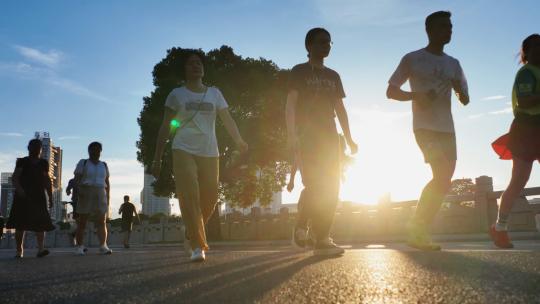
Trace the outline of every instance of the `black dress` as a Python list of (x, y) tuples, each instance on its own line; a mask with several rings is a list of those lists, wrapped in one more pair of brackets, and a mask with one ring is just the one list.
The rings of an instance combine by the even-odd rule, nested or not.
[(15, 167), (21, 169), (20, 183), (25, 193), (26, 197), (22, 197), (16, 192), (8, 221), (6, 227), (9, 229), (15, 229), (19, 230), (40, 232), (47, 231), (51, 231), (55, 229), (51, 221), (47, 206), (46, 187), (44, 177), (49, 175), (49, 163), (41, 158), (37, 163), (33, 163), (29, 157), (18, 158)]

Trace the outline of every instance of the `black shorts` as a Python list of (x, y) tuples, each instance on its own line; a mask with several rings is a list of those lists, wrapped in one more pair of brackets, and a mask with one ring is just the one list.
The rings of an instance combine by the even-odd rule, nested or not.
[(455, 161), (457, 158), (456, 140), (455, 133), (442, 132), (424, 129), (419, 129), (414, 131), (416, 141), (422, 152), (426, 163), (430, 163), (444, 158), (450, 161)]
[(133, 221), (131, 220), (122, 220), (121, 227), (121, 231), (124, 232), (131, 232), (132, 230)]

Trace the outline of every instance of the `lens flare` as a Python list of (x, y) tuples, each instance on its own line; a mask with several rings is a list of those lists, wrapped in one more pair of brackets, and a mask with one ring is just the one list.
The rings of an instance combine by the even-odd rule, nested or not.
[(180, 121), (176, 119), (172, 119), (174, 120), (171, 120), (170, 125), (172, 128), (178, 128), (180, 125)]

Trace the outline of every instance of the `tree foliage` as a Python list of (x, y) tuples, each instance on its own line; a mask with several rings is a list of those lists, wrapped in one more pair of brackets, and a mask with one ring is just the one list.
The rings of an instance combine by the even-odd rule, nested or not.
[[(273, 192), (280, 191), (285, 182), (286, 169), (284, 108), (286, 97), (286, 81), (288, 71), (281, 70), (271, 61), (264, 59), (244, 58), (234, 53), (231, 47), (224, 46), (206, 53), (200, 50), (204, 57), (205, 76), (203, 81), (206, 85), (219, 87), (229, 105), (229, 111), (236, 122), (244, 139), (249, 145), (249, 153), (235, 161), (235, 144), (217, 118), (216, 131), (220, 154), (220, 197), (235, 205), (245, 207), (250, 206), (257, 199), (264, 205), (270, 202)], [(152, 162), (159, 127), (162, 120), (165, 100), (171, 90), (181, 85), (180, 76), (182, 72), (181, 59), (188, 52), (193, 50), (176, 47), (167, 51), (167, 55), (153, 68), (153, 83), (155, 88), (149, 96), (143, 98), (143, 106), (138, 121), (141, 131), (138, 146), (137, 158), (147, 168)], [(172, 168), (171, 145), (169, 141), (163, 156), (162, 174), (155, 183), (154, 188), (157, 195), (170, 197), (174, 195), (174, 186)], [(243, 169), (232, 169), (238, 161), (243, 161)]]
[(471, 178), (461, 178), (463, 179), (458, 179), (452, 180), (451, 184), (451, 188), (448, 194), (455, 195), (474, 194), (476, 186), (475, 185)]

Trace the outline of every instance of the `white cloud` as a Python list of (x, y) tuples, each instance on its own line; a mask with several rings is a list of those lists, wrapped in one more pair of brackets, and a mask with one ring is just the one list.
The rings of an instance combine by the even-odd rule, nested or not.
[(488, 115), (501, 115), (514, 113), (512, 107), (508, 107), (500, 110), (492, 111), (485, 113), (481, 113), (470, 115), (467, 117), (470, 119), (476, 119), (484, 117)]
[(468, 118), (470, 119), (477, 119), (485, 116), (487, 114), (481, 113), (477, 114), (469, 115)]
[(112, 103), (112, 100), (102, 95), (83, 86), (79, 84), (68, 79), (57, 77), (51, 77), (51, 78), (44, 80), (48, 83), (72, 93), (77, 95), (89, 97), (93, 99), (102, 101)]
[(23, 135), (23, 134), (15, 132), (0, 132), (0, 136), (11, 137), (22, 137)]
[(505, 98), (508, 96), (502, 95), (493, 95), (495, 96), (490, 96), (482, 98), (481, 100), (487, 101), (494, 100), (500, 100)]
[(15, 45), (14, 47), (20, 55), (27, 59), (52, 68), (57, 66), (60, 62), (63, 57), (63, 53), (59, 51), (55, 50), (50, 50), (47, 52), (43, 52), (37, 49), (19, 45)]
[(53, 69), (40, 67), (22, 62), (15, 63), (5, 62), (0, 62), (0, 75), (4, 75), (8, 77), (18, 77), (27, 80), (32, 80), (42, 82), (76, 95), (86, 97), (108, 103), (115, 103), (113, 100), (72, 80), (60, 76)]
[(513, 109), (510, 107), (500, 110), (488, 112), (488, 113), (492, 115), (509, 114), (513, 112)]

